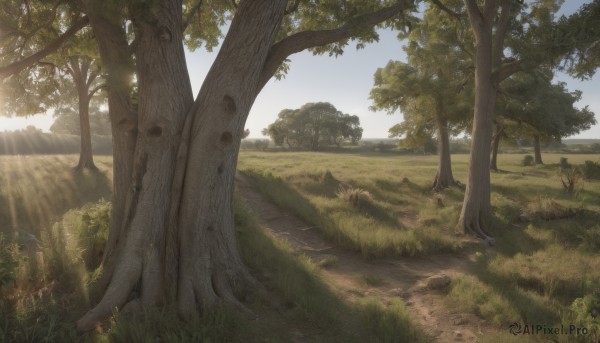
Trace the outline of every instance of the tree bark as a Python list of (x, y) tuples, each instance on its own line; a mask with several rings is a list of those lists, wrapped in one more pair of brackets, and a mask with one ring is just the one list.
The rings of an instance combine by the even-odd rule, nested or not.
[(534, 136), (533, 134), (534, 142), (534, 163), (537, 164), (543, 164), (541, 152), (540, 141), (540, 135), (536, 134)]
[(483, 10), (480, 10), (476, 0), (465, 0), (476, 42), (475, 101), (471, 151), (466, 190), (458, 225), (467, 233), (485, 239), (491, 238), (486, 231), (491, 222), (492, 209), (491, 204), (490, 161), (490, 152), (492, 137), (492, 131), (497, 81), (493, 74), (494, 67), (500, 65), (502, 53), (503, 34), (506, 30), (510, 0), (503, 0), (501, 19), (495, 34), (493, 28), (497, 10), (496, 1), (489, 0), (485, 1)]
[(239, 288), (254, 282), (243, 263), (236, 244), (232, 204), (233, 185), (239, 147), (248, 113), (258, 93), (260, 78), (269, 49), (273, 43), (288, 1), (241, 1), (218, 56), (204, 82), (196, 101), (192, 101), (191, 87), (188, 79), (182, 42), (181, 3), (176, 0), (162, 2), (161, 6), (153, 9), (137, 8), (136, 18), (138, 47), (136, 52), (139, 88), (139, 132), (135, 152), (132, 181), (125, 205), (124, 219), (114, 251), (115, 263), (108, 286), (100, 303), (77, 322), (78, 330), (90, 330), (97, 321), (109, 316), (115, 307), (126, 310), (159, 305), (167, 301), (176, 301), (180, 313), (187, 318), (200, 307), (206, 309), (222, 301), (240, 305), (233, 293)]
[(130, 188), (133, 169), (133, 157), (137, 136), (137, 114), (131, 98), (132, 90), (132, 80), (134, 68), (125, 32), (120, 23), (113, 20), (121, 15), (117, 9), (111, 12), (111, 7), (103, 7), (103, 0), (85, 0), (84, 5), (95, 36), (103, 66), (106, 73), (106, 83), (109, 112), (112, 132), (113, 160), (113, 188), (111, 218), (109, 234), (103, 257), (103, 274), (98, 283), (98, 289), (101, 294), (110, 282), (116, 262), (116, 250), (119, 245), (125, 216), (126, 200), (127, 194)]
[(456, 184), (456, 181), (454, 180), (451, 166), (450, 146), (447, 121), (443, 114), (443, 109), (438, 107), (436, 118), (438, 137), (438, 158), (439, 156), (438, 169), (433, 184), (433, 189), (436, 191), (440, 191), (451, 186)]
[(492, 153), (490, 165), (491, 170), (496, 171), (498, 171), (497, 162), (497, 158), (499, 146), (504, 129), (504, 125), (497, 123), (495, 132), (493, 136), (492, 149)]

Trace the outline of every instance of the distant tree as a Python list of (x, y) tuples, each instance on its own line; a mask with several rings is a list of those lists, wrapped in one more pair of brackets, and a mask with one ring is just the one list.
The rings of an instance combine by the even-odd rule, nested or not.
[[(596, 123), (594, 115), (587, 106), (581, 109), (575, 108), (575, 103), (581, 99), (581, 91), (569, 92), (566, 88), (566, 84), (562, 82), (553, 84), (551, 81), (554, 75), (550, 70), (542, 70), (538, 69), (533, 72), (515, 74), (504, 82), (499, 98), (498, 107), (501, 116), (507, 120), (519, 124), (509, 126), (512, 130), (511, 135), (519, 137), (527, 136), (532, 139), (534, 147), (534, 164), (543, 164), (541, 153), (541, 141), (555, 141), (560, 142), (562, 138), (567, 137), (588, 129)], [(497, 152), (497, 146), (492, 150)], [(497, 144), (495, 139), (493, 144)]]
[[(81, 133), (80, 119), (79, 112), (75, 109), (71, 107), (65, 107), (55, 111), (55, 120), (49, 130), (55, 134), (61, 134), (80, 135)], [(110, 122), (108, 116), (108, 112), (100, 110), (99, 106), (95, 105), (90, 107), (89, 122), (91, 132), (96, 135), (105, 136), (111, 136), (111, 131)]]
[(313, 150), (317, 150), (324, 145), (335, 145), (339, 147), (344, 140), (348, 141), (355, 144), (362, 138), (362, 130), (358, 116), (354, 116), (340, 112), (334, 106), (329, 103), (307, 103), (300, 108), (295, 110), (287, 109), (282, 110), (278, 115), (278, 119), (262, 131), (263, 135), (269, 136), (276, 145), (280, 146), (286, 143), (290, 148), (297, 147)]
[[(390, 129), (390, 137), (402, 137), (403, 146), (435, 151), (435, 145), (431, 146), (432, 136), (437, 133), (437, 149), (439, 157), (438, 169), (433, 182), (433, 188), (438, 191), (456, 184), (452, 173), (450, 151), (450, 135), (462, 131), (468, 126), (473, 99), (472, 62), (470, 56), (473, 50), (472, 43), (464, 38), (469, 35), (464, 28), (467, 24), (465, 20), (461, 23), (449, 18), (435, 5), (430, 5), (421, 20), (415, 22), (407, 34), (400, 33), (400, 38), (408, 38), (409, 42), (404, 49), (408, 58), (408, 63), (390, 61), (384, 68), (380, 68), (375, 72), (374, 85), (370, 97), (373, 101), (372, 110), (386, 110), (391, 114), (399, 110), (403, 113), (404, 120)], [(454, 1), (455, 6), (462, 3)]]
[(241, 138), (244, 139), (248, 137), (250, 133), (250, 130), (249, 129), (245, 129), (243, 133), (242, 134)]

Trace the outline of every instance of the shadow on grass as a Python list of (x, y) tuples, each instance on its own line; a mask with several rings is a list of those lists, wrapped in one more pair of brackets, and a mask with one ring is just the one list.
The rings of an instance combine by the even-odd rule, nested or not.
[[(537, 299), (529, 295), (521, 289), (515, 279), (507, 278), (490, 271), (489, 265), (490, 259), (482, 258), (477, 263), (474, 269), (474, 273), (476, 277), (508, 301), (509, 304), (518, 311), (523, 321), (527, 323), (557, 323), (560, 319), (560, 314), (558, 310), (542, 303)], [(510, 319), (506, 318), (510, 321), (518, 321), (519, 318)]]

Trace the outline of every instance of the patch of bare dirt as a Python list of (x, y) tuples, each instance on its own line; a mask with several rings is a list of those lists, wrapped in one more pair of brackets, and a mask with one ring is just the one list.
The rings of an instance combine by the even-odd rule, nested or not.
[[(349, 301), (354, 301), (366, 297), (374, 297), (387, 304), (393, 297), (401, 297), (412, 314), (415, 322), (436, 342), (478, 342), (478, 336), (496, 330), (474, 314), (463, 313), (443, 305), (444, 286), (430, 284), (428, 278), (444, 275), (450, 278), (459, 274), (467, 274), (473, 263), (474, 256), (470, 254), (442, 254), (413, 258), (403, 257), (367, 260), (358, 253), (339, 248), (323, 238), (317, 227), (307, 223), (290, 212), (275, 205), (264, 195), (252, 187), (244, 175), (238, 174), (236, 179), (239, 192), (246, 199), (247, 205), (257, 216), (262, 227), (274, 237), (287, 241), (295, 251), (305, 254), (316, 262), (334, 256), (337, 260), (331, 267), (323, 268), (323, 272), (341, 297)], [(417, 219), (406, 214), (401, 223), (407, 225), (413, 224)]]

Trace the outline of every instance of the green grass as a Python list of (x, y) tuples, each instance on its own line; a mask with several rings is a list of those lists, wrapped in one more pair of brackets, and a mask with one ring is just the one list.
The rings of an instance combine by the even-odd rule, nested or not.
[[(62, 208), (48, 206), (48, 211), (57, 211), (46, 219), (61, 218), (55, 224), (48, 223), (36, 232), (41, 250), (33, 256), (16, 252), (17, 264), (17, 287), (3, 287), (0, 293), (0, 341), (19, 342), (146, 342), (154, 341), (175, 342), (285, 342), (289, 341), (318, 342), (425, 342), (428, 338), (409, 320), (409, 314), (399, 297), (384, 305), (375, 298), (351, 303), (344, 301), (321, 273), (321, 268), (335, 266), (336, 259), (324, 259), (320, 265), (305, 256), (293, 254), (289, 246), (268, 236), (258, 225), (257, 220), (237, 196), (235, 206), (235, 218), (239, 244), (244, 260), (263, 287), (254, 290), (242, 301), (258, 318), (249, 318), (232, 308), (225, 306), (183, 322), (177, 315), (175, 309), (169, 306), (158, 309), (150, 309), (134, 315), (122, 315), (117, 312), (95, 331), (80, 335), (75, 332), (74, 322), (90, 308), (89, 293), (93, 291), (91, 281), (98, 276), (99, 270), (95, 270), (98, 244), (104, 240), (108, 221), (109, 204), (103, 201), (87, 205), (62, 214)], [(45, 188), (71, 190), (70, 201), (99, 198), (102, 188), (87, 189), (79, 178), (70, 174), (69, 168), (74, 160), (72, 156), (45, 157), (36, 162), (34, 157), (29, 157), (28, 166), (52, 162), (44, 174), (57, 176), (56, 185), (27, 184), (25, 177), (10, 185), (21, 190), (24, 199), (33, 198)], [(14, 217), (1, 220), (22, 222), (27, 211), (13, 213)], [(28, 204), (14, 202), (26, 209)], [(109, 160), (102, 167), (110, 168)], [(14, 262), (6, 267), (9, 273)], [(96, 193), (83, 195), (80, 191)], [(13, 277), (9, 275), (5, 278), (10, 281)]]
[[(559, 324), (575, 319), (573, 304), (600, 291), (600, 195), (600, 181), (586, 179), (582, 192), (574, 195), (564, 193), (557, 173), (560, 157), (568, 157), (569, 163), (577, 167), (587, 160), (597, 160), (597, 155), (572, 155), (544, 154), (545, 165), (522, 166), (523, 155), (499, 155), (498, 164), (501, 171), (491, 174), (494, 220), (490, 230), (498, 243), (491, 252), (479, 255), (472, 274), (455, 278), (446, 297), (447, 305), (473, 313), (502, 329), (512, 322)], [(289, 209), (321, 229), (325, 235), (335, 242), (370, 257), (423, 254), (464, 249), (453, 234), (463, 200), (463, 189), (453, 188), (436, 195), (429, 190), (436, 168), (436, 156), (403, 156), (352, 154), (243, 152), (238, 165), (241, 171), (250, 177), (258, 188), (281, 206)], [(336, 197), (335, 192), (340, 183), (369, 191), (372, 199), (356, 207)], [(455, 179), (465, 182), (468, 155), (454, 155), (453, 161)], [(505, 341), (511, 337), (500, 335), (486, 338), (487, 342)], [(412, 216), (419, 220), (405, 221)], [(587, 323), (594, 329), (599, 325)], [(443, 206), (438, 205), (438, 196)]]

